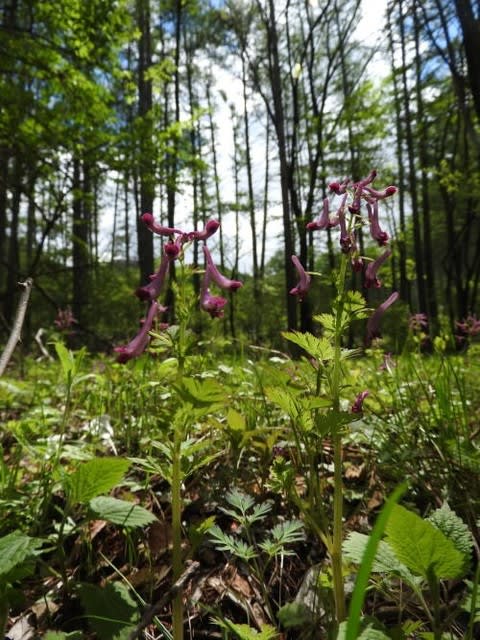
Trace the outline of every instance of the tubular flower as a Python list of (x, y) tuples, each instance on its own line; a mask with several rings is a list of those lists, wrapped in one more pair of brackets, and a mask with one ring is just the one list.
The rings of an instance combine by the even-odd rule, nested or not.
[(360, 393), (357, 396), (352, 406), (351, 407), (351, 412), (354, 413), (362, 413), (363, 411), (363, 403), (365, 399), (369, 394), (369, 390), (365, 390)]
[(337, 195), (341, 195), (345, 194), (349, 184), (350, 184), (350, 179), (346, 178), (344, 178), (342, 182), (334, 181), (330, 183), (329, 182), (328, 188), (332, 191)]
[(331, 217), (329, 211), (329, 201), (327, 197), (323, 201), (323, 207), (322, 214), (313, 221), (307, 224), (306, 228), (311, 231), (316, 230), (321, 230), (328, 229), (334, 227), (339, 223), (339, 216)]
[(224, 314), (223, 308), (227, 304), (227, 300), (220, 296), (214, 296), (210, 293), (209, 286), (209, 276), (208, 271), (206, 271), (202, 285), (200, 299), (200, 307), (211, 315), (212, 318), (222, 318)]
[(340, 225), (340, 241), (341, 251), (346, 254), (355, 252), (357, 247), (356, 246), (355, 232), (353, 230), (349, 232), (347, 229), (344, 207), (340, 207), (338, 213)]
[(377, 172), (374, 168), (368, 175), (367, 177), (361, 180), (353, 185), (354, 191), (354, 195), (352, 203), (349, 207), (349, 211), (353, 214), (359, 214), (361, 205), (361, 200), (364, 190), (364, 188), (374, 180), (377, 174)]
[(291, 259), (299, 275), (299, 281), (295, 287), (291, 289), (289, 293), (293, 295), (297, 295), (300, 302), (304, 299), (309, 289), (311, 280), (310, 276), (304, 269), (297, 256), (293, 255)]
[(393, 292), (374, 312), (370, 317), (367, 323), (367, 341), (368, 345), (374, 338), (380, 337), (380, 333), (379, 331), (381, 320), (386, 310), (393, 304), (394, 304), (399, 297), (399, 292)]
[(368, 217), (370, 225), (370, 231), (372, 238), (378, 242), (379, 246), (383, 246), (388, 243), (389, 237), (387, 233), (380, 228), (378, 217), (378, 202), (374, 201), (373, 205), (367, 202), (367, 207)]
[(367, 197), (367, 200), (371, 202), (385, 199), (395, 194), (398, 190), (396, 186), (391, 185), (382, 190), (377, 190), (371, 187), (364, 187), (364, 193)]
[(117, 347), (113, 350), (118, 353), (117, 360), (120, 363), (125, 363), (129, 360), (137, 357), (143, 353), (148, 344), (150, 339), (149, 335), (154, 319), (158, 312), (163, 312), (167, 308), (160, 306), (155, 300), (150, 306), (148, 313), (138, 333), (132, 341), (126, 345)]
[(220, 222), (216, 220), (212, 219), (207, 222), (203, 231), (194, 231), (188, 234), (190, 240), (205, 240), (214, 235), (220, 226)]
[(378, 289), (381, 285), (381, 281), (377, 277), (377, 272), (379, 268), (390, 256), (392, 252), (389, 248), (384, 253), (377, 257), (374, 261), (369, 263), (366, 269), (365, 274), (365, 287), (369, 288), (373, 287)]
[(220, 288), (229, 290), (234, 291), (243, 286), (243, 283), (239, 281), (230, 279), (220, 273), (217, 268), (214, 264), (210, 253), (207, 247), (205, 245), (203, 248), (206, 261), (206, 270), (208, 274), (209, 279), (213, 280)]
[(169, 269), (171, 258), (165, 253), (162, 259), (161, 263), (157, 272), (150, 276), (150, 283), (136, 289), (135, 294), (139, 299), (145, 301), (150, 300), (154, 300), (159, 296)]
[(181, 230), (174, 228), (166, 227), (161, 225), (156, 222), (154, 216), (150, 213), (144, 213), (141, 217), (141, 219), (148, 228), (154, 233), (158, 235), (166, 236), (170, 236), (174, 234), (182, 234)]

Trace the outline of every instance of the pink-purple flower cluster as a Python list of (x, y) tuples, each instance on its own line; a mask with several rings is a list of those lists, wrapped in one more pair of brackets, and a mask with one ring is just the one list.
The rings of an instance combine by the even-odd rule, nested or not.
[[(329, 188), (332, 193), (340, 197), (338, 208), (331, 214), (329, 198), (324, 198), (321, 214), (314, 220), (306, 225), (307, 229), (311, 231), (331, 229), (339, 225), (340, 230), (339, 241), (342, 252), (350, 256), (352, 267), (356, 272), (364, 269), (364, 259), (359, 253), (355, 228), (362, 222), (361, 213), (362, 203), (366, 204), (369, 228), (372, 239), (376, 241), (378, 245), (382, 247), (388, 244), (389, 238), (388, 233), (380, 227), (378, 203), (395, 194), (398, 189), (394, 186), (389, 186), (382, 190), (375, 189), (372, 185), (377, 175), (376, 170), (372, 170), (367, 176), (356, 183), (347, 178), (329, 183)], [(364, 272), (364, 283), (367, 288), (381, 288), (381, 282), (378, 276), (378, 271), (383, 264), (391, 255), (391, 249), (388, 248), (374, 260), (368, 262)], [(377, 308), (370, 318), (367, 325), (367, 342), (371, 343), (372, 339), (379, 336), (380, 321), (386, 309), (394, 303), (399, 297), (398, 293), (394, 292)], [(291, 257), (300, 278), (299, 283), (289, 292), (302, 300), (306, 296), (310, 283), (310, 277), (306, 272), (296, 256)], [(350, 204), (346, 204), (350, 197)], [(349, 212), (351, 217), (346, 218)]]
[[(158, 304), (157, 299), (161, 293), (167, 278), (171, 263), (183, 253), (184, 246), (187, 242), (198, 241), (206, 242), (220, 227), (220, 223), (215, 220), (209, 220), (202, 231), (185, 232), (177, 228), (164, 226), (158, 223), (151, 213), (146, 213), (141, 216), (141, 220), (153, 233), (170, 238), (163, 248), (163, 254), (158, 270), (150, 276), (149, 283), (136, 289), (135, 294), (140, 300), (148, 302), (149, 306), (146, 316), (137, 335), (126, 345), (117, 347), (113, 350), (118, 353), (117, 362), (124, 363), (144, 352), (150, 340), (150, 333), (154, 321), (158, 314), (165, 312), (168, 308)], [(222, 318), (224, 313), (223, 309), (227, 302), (225, 298), (211, 294), (209, 286), (213, 281), (218, 287), (231, 291), (235, 291), (242, 286), (242, 282), (229, 279), (220, 273), (214, 263), (206, 244), (203, 247), (205, 258), (205, 272), (201, 288), (200, 301), (200, 307), (214, 318)]]

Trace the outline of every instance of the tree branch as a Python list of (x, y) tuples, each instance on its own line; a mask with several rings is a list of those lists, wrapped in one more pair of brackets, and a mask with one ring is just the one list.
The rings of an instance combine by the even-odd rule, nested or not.
[(21, 333), (33, 283), (32, 278), (27, 278), (25, 282), (18, 283), (23, 289), (18, 306), (16, 315), (10, 335), (4, 350), (0, 358), (0, 377), (2, 376), (14, 351), (17, 344), (20, 341)]

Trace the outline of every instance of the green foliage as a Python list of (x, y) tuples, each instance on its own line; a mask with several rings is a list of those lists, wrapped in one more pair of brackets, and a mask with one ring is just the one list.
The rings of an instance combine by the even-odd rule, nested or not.
[(38, 549), (44, 544), (43, 540), (30, 537), (19, 532), (15, 531), (0, 538), (0, 586), (17, 579), (16, 573), (22, 570), (22, 565), (38, 554)]
[(448, 539), (452, 541), (456, 549), (462, 553), (467, 562), (470, 558), (473, 546), (473, 542), (472, 535), (468, 527), (463, 521), (449, 506), (447, 502), (443, 502), (443, 506), (436, 510), (429, 516), (428, 520), (445, 535)]
[(90, 500), (89, 507), (96, 518), (102, 519), (126, 528), (142, 527), (148, 525), (157, 520), (153, 514), (141, 506), (109, 496), (100, 496)]
[(464, 556), (455, 546), (453, 542), (429, 522), (421, 519), (418, 515), (396, 504), (386, 526), (386, 540), (392, 548), (399, 560), (403, 563), (415, 574), (428, 579), (432, 571), (437, 578), (458, 578), (464, 573)]
[(214, 623), (227, 631), (231, 632), (236, 639), (243, 640), (273, 640), (278, 638), (278, 633), (271, 625), (264, 625), (261, 631), (257, 631), (248, 625), (234, 623), (226, 619), (215, 618)]
[(78, 586), (79, 596), (90, 626), (95, 632), (100, 640), (127, 640), (139, 619), (138, 606), (132, 598), (127, 587), (121, 582), (109, 583), (103, 588), (90, 584), (82, 584)]
[(332, 360), (334, 353), (331, 343), (326, 338), (318, 338), (308, 332), (302, 333), (295, 331), (291, 331), (287, 332), (282, 332), (283, 337), (304, 349), (310, 356), (321, 362)]
[(69, 499), (72, 504), (80, 503), (85, 504), (93, 498), (109, 491), (121, 482), (130, 465), (130, 461), (119, 458), (104, 457), (106, 458), (96, 458), (82, 464), (67, 479), (67, 483)]

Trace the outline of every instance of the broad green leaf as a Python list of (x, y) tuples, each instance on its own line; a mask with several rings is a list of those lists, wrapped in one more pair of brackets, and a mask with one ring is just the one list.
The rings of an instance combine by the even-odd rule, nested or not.
[[(383, 540), (379, 542), (371, 571), (375, 573), (395, 574), (412, 585), (417, 579), (402, 562), (398, 559), (390, 545)], [(343, 549), (345, 558), (351, 562), (361, 565), (370, 536), (356, 532), (351, 532), (343, 543)]]
[(291, 602), (282, 606), (279, 610), (277, 616), (279, 621), (284, 628), (287, 629), (303, 625), (312, 621), (312, 611), (308, 606), (301, 602)]
[(286, 331), (288, 332), (282, 332), (283, 337), (299, 346), (307, 352), (312, 357), (320, 361), (325, 361), (333, 359), (334, 355), (334, 350), (329, 341), (325, 338), (319, 338), (308, 332)]
[(94, 513), (97, 518), (125, 527), (140, 527), (145, 526), (157, 520), (153, 514), (144, 508), (126, 501), (107, 496), (100, 496), (92, 499), (89, 503), (90, 508)]
[(139, 618), (138, 608), (125, 585), (118, 582), (109, 583), (102, 588), (92, 584), (82, 584), (78, 587), (81, 602), (86, 614), (89, 624), (96, 633), (99, 640), (127, 640)]
[(71, 381), (71, 379), (75, 372), (76, 365), (75, 361), (75, 357), (72, 351), (68, 350), (62, 342), (55, 342), (54, 347), (61, 364), (63, 373), (67, 381)]
[(240, 414), (239, 412), (232, 408), (229, 408), (226, 418), (227, 418), (227, 423), (230, 428), (235, 431), (244, 431), (246, 428), (246, 422), (245, 417)]
[(429, 522), (403, 507), (396, 505), (393, 510), (386, 527), (387, 541), (394, 551), (398, 559), (403, 563), (414, 573), (428, 579), (431, 571), (440, 579), (456, 578), (462, 574), (464, 567), (464, 555), (456, 549), (454, 543), (450, 540), (439, 530)]
[(30, 537), (17, 532), (13, 532), (1, 538), (0, 539), (0, 583), (9, 578), (8, 574), (35, 554), (36, 550), (43, 544), (42, 540)]
[(77, 470), (68, 478), (68, 491), (70, 502), (73, 504), (79, 503), (84, 504), (97, 496), (108, 492), (121, 482), (130, 465), (129, 461), (125, 459), (113, 457), (106, 457), (104, 458), (95, 458), (79, 466)]
[[(365, 628), (357, 638), (359, 640), (389, 640), (390, 636), (385, 634), (383, 631), (376, 629), (370, 625)], [(347, 622), (342, 622), (339, 628), (338, 634), (336, 640), (346, 640)]]

